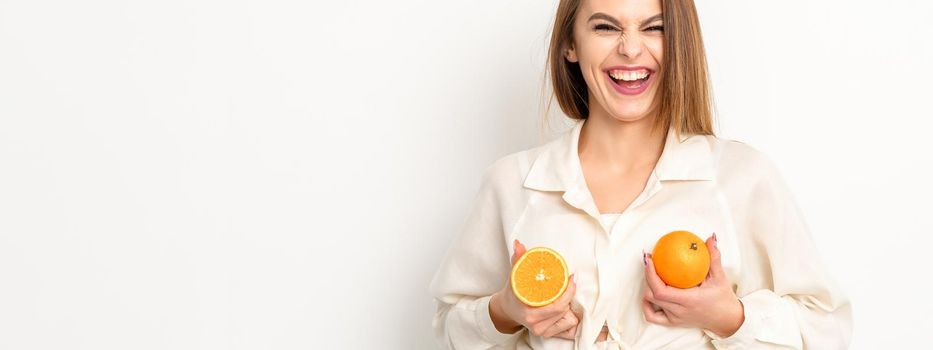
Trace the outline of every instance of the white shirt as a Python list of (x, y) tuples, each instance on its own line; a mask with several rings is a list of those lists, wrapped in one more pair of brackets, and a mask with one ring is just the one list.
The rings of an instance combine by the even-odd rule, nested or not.
[[(433, 324), (437, 339), (445, 349), (760, 349), (845, 349), (851, 337), (852, 319), (849, 301), (822, 266), (807, 225), (781, 175), (767, 156), (743, 143), (706, 135), (675, 135), (673, 128), (668, 132), (662, 154), (642, 193), (620, 214), (611, 229), (604, 228), (600, 215), (584, 180), (578, 155), (579, 132), (586, 121), (578, 121), (572, 130), (547, 144), (502, 157), (487, 168), (469, 216), (432, 280), (430, 290), (438, 305)], [(650, 252), (659, 237), (674, 230), (688, 230), (705, 239), (716, 232), (724, 270), (744, 305), (745, 321), (736, 333), (724, 340), (703, 329), (667, 327), (646, 322), (641, 306), (645, 284), (642, 251)], [(489, 297), (507, 285), (511, 265), (512, 241), (518, 238), (528, 249), (544, 245), (560, 252), (575, 275), (577, 289), (571, 307), (583, 313), (575, 341), (534, 336), (525, 329), (514, 334), (500, 334), (491, 322), (488, 309)], [(594, 344), (603, 325), (607, 323), (612, 344)]]
[(606, 232), (611, 232), (614, 225), (618, 220), (622, 213), (601, 213), (600, 216), (600, 220), (603, 227)]

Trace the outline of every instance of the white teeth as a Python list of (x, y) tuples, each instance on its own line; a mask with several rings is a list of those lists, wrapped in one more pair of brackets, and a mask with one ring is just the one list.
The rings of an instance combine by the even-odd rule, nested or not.
[(632, 71), (613, 70), (609, 73), (611, 77), (617, 80), (629, 81), (633, 81), (643, 79), (649, 75), (648, 70)]

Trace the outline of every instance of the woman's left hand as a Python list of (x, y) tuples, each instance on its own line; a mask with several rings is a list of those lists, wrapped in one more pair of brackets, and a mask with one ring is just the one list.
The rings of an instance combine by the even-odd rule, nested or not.
[[(644, 294), (643, 309), (647, 321), (658, 325), (681, 327), (694, 327), (707, 329), (722, 337), (728, 337), (735, 333), (744, 322), (744, 307), (732, 289), (732, 285), (722, 268), (720, 255), (715, 234), (705, 242), (711, 255), (710, 270), (705, 280), (697, 287), (685, 289), (667, 286), (656, 273), (650, 254), (645, 254), (645, 271), (647, 286)], [(657, 311), (653, 305), (661, 309)]]

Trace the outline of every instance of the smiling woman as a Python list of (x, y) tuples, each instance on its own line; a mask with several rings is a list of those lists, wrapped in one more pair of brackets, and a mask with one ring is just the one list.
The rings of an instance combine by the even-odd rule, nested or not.
[[(852, 328), (849, 301), (822, 266), (803, 216), (777, 168), (766, 155), (743, 143), (715, 136), (706, 61), (696, 10), (691, 0), (562, 0), (557, 10), (547, 64), (557, 101), (567, 116), (577, 122), (571, 131), (545, 145), (507, 155), (488, 167), (467, 223), (435, 275), (430, 288), (438, 304), (433, 324), (440, 343), (451, 349), (804, 349), (846, 349)], [(562, 295), (549, 295), (546, 306), (523, 303), (510, 285), (512, 266), (540, 246), (561, 255), (573, 277), (548, 283), (563, 288)], [(671, 232), (689, 232), (689, 237), (665, 245), (662, 237)], [(692, 257), (670, 256), (685, 249), (669, 246), (687, 241)], [(671, 278), (687, 270), (691, 276), (682, 284)], [(659, 251), (656, 261), (649, 251)], [(695, 265), (676, 265), (685, 260)]]
[[(553, 29), (547, 64), (556, 98), (562, 110), (572, 119), (586, 119), (590, 112), (590, 97), (602, 103), (593, 107), (598, 108), (608, 101), (619, 101), (613, 104), (615, 115), (633, 114), (632, 119), (654, 108), (661, 117), (656, 119), (657, 127), (664, 129), (672, 125), (677, 131), (713, 135), (711, 108), (712, 103), (705, 52), (698, 20), (692, 1), (665, 0), (648, 2), (657, 6), (639, 7), (639, 2), (627, 2), (595, 1), (585, 4), (580, 0), (560, 1)], [(585, 21), (580, 20), (584, 16), (580, 8), (599, 6), (600, 2), (610, 8), (617, 7), (627, 22), (603, 12), (588, 14)], [(611, 64), (614, 55), (642, 56), (643, 65), (630, 67), (622, 66), (602, 66)], [(634, 71), (643, 75), (644, 83), (612, 84)], [(636, 13), (622, 8), (626, 4), (645, 10), (651, 15), (625, 16)], [(604, 61), (580, 61), (577, 55), (578, 50), (591, 50), (586, 56)], [(634, 96), (626, 100), (615, 99), (611, 91)], [(593, 88), (608, 85), (613, 89)]]

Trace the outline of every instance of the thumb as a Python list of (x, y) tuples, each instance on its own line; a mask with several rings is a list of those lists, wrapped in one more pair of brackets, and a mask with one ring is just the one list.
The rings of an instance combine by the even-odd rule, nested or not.
[(516, 239), (516, 240), (513, 241), (513, 250), (514, 252), (512, 256), (511, 261), (512, 265), (514, 265), (521, 256), (526, 252), (526, 248), (525, 247), (521, 242)]
[(722, 267), (721, 260), (721, 254), (718, 248), (718, 243), (717, 238), (715, 232), (706, 242), (707, 247), (710, 254), (710, 268), (709, 275), (710, 279), (716, 279), (720, 278), (725, 275)]

